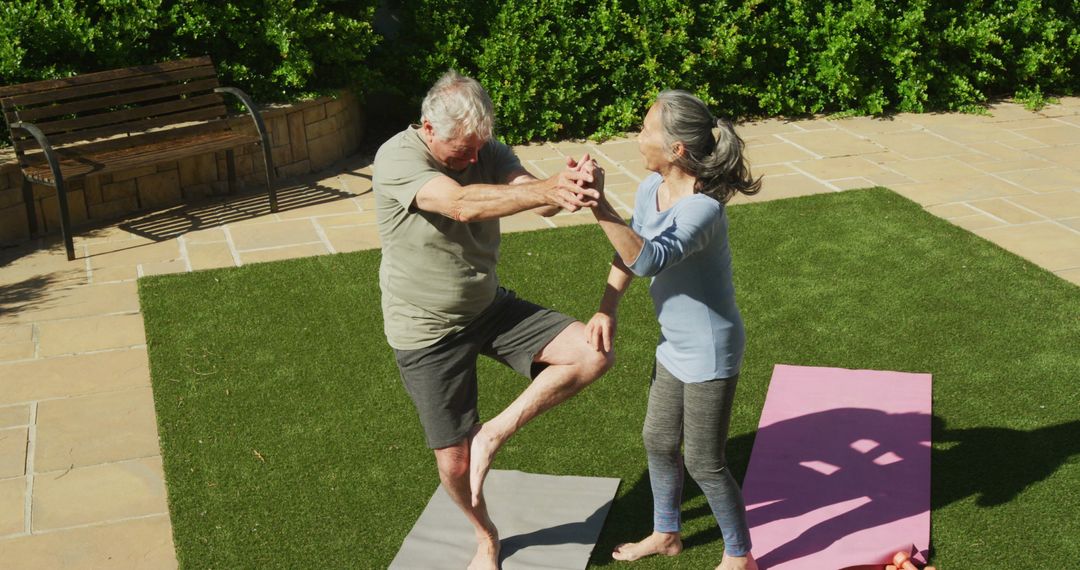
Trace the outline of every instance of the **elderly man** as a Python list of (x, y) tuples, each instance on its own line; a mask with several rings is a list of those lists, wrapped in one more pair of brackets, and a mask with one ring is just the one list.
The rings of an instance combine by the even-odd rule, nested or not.
[[(499, 218), (528, 210), (546, 216), (596, 205), (603, 174), (587, 156), (551, 178), (539, 181), (525, 170), (510, 148), (493, 138), (493, 104), (477, 81), (449, 70), (429, 91), (422, 105), (422, 120), (382, 144), (373, 163), (378, 227), (383, 246), (380, 273), (385, 334), (394, 352), (403, 383), (415, 406), (444, 487), (475, 528), (479, 545), (469, 568), (498, 568), (499, 538), (488, 515), (482, 492), (483, 480), (499, 447), (526, 422), (578, 392), (604, 373), (611, 365), (611, 355), (590, 348), (582, 322), (525, 301), (499, 286), (496, 270), (500, 237)], [(478, 421), (476, 363), (479, 353), (494, 359), (532, 380), (523, 392), (503, 411), (482, 425)]]

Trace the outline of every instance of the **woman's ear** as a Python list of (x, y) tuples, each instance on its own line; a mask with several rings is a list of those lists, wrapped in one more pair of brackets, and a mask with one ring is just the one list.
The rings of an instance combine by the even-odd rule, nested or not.
[(680, 158), (684, 156), (685, 152), (685, 145), (681, 142), (675, 142), (672, 146), (671, 152), (675, 156)]

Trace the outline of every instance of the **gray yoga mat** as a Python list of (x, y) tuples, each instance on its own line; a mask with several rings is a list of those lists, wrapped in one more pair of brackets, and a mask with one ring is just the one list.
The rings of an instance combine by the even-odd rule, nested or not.
[[(484, 491), (490, 515), (500, 532), (502, 566), (504, 570), (549, 569), (585, 569), (619, 485), (620, 479), (536, 474), (492, 469), (485, 480)], [(463, 570), (475, 554), (476, 542), (472, 526), (440, 484), (389, 567), (399, 570)]]

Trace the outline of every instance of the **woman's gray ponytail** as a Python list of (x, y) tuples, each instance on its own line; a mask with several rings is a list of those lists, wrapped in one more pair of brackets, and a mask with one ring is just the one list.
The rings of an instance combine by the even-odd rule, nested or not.
[(725, 203), (738, 192), (751, 195), (760, 191), (761, 179), (752, 177), (744, 152), (745, 145), (728, 120), (714, 118), (702, 100), (687, 92), (680, 90), (670, 90), (659, 93), (657, 103), (661, 105), (661, 120), (665, 141), (671, 148), (677, 142), (681, 142), (685, 150), (684, 155), (675, 157), (674, 164), (696, 178), (695, 192), (705, 194), (721, 202)]

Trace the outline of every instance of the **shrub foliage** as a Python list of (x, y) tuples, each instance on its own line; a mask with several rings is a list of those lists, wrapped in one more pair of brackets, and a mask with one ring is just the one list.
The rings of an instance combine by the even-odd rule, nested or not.
[(724, 115), (735, 117), (813, 114), (874, 114), (944, 110), (976, 111), (993, 97), (1014, 96), (1036, 108), (1052, 94), (1073, 94), (1080, 84), (1080, 4), (1074, 0), (969, 0), (961, 3), (926, 0), (632, 0), (144, 0), (8, 0), (0, 6), (0, 83), (13, 83), (201, 54), (212, 54), (226, 82), (246, 88), (260, 101), (283, 101), (342, 86), (393, 93), (401, 104), (415, 110), (427, 86), (449, 66), (478, 78), (489, 89), (498, 109), (500, 134), (508, 142), (593, 135), (604, 136), (636, 127), (649, 100), (662, 88), (684, 88), (696, 93)]

